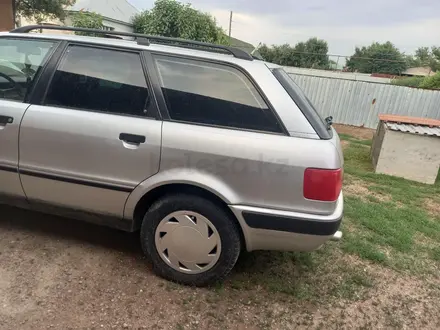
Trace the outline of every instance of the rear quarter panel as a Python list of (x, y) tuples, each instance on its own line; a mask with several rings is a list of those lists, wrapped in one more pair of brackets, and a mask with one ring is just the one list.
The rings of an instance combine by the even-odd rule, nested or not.
[(202, 187), (215, 193), (227, 203), (262, 207), (315, 214), (331, 214), (336, 206), (336, 202), (319, 202), (308, 200), (303, 197), (303, 178), (305, 168), (310, 167), (334, 169), (342, 167), (342, 161), (334, 144), (336, 140), (320, 140), (211, 127), (172, 122), (164, 122), (161, 161), (159, 173), (139, 185), (132, 194), (127, 203), (126, 216), (130, 217), (137, 201), (142, 195), (158, 185), (170, 183), (187, 183)]

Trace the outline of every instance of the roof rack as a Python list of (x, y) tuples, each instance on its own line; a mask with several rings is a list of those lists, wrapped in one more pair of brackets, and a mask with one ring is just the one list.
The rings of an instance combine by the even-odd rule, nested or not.
[(177, 38), (154, 36), (142, 34), (116, 31), (109, 31), (94, 29), (76, 27), (49, 25), (28, 25), (11, 30), (10, 33), (29, 33), (30, 31), (43, 29), (48, 30), (74, 31), (79, 32), (85, 32), (97, 34), (101, 34), (105, 36), (119, 36), (134, 37), (136, 41), (139, 45), (147, 46), (151, 43), (165, 44), (187, 48), (197, 49), (216, 52), (228, 53), (233, 55), (234, 57), (246, 60), (252, 61), (253, 57), (245, 51), (237, 48), (213, 44), (208, 43)]

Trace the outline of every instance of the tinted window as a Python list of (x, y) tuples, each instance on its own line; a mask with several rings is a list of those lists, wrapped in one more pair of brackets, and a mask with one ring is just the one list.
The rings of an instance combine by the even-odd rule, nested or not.
[(0, 99), (7, 99), (22, 102), (31, 89), (37, 74), (45, 62), (55, 42), (34, 40), (30, 39), (12, 39), (0, 38)]
[(146, 81), (140, 60), (139, 54), (102, 49), (98, 49), (87, 47), (71, 46), (62, 60), (53, 78), (46, 100), (46, 104), (65, 107), (101, 111), (113, 113), (135, 115), (143, 115), (148, 95)]
[(236, 69), (225, 65), (215, 64), (190, 60), (156, 56), (155, 61), (158, 69), (161, 86), (166, 100), (170, 116), (174, 120), (231, 127), (273, 132), (281, 132), (281, 129), (274, 115), (253, 85), (245, 75)]
[(304, 93), (288, 74), (281, 68), (277, 68), (272, 71), (275, 76), (304, 115), (315, 130), (319, 137), (323, 139), (330, 139), (333, 134), (331, 129), (327, 125), (318, 113), (312, 103), (307, 97)]

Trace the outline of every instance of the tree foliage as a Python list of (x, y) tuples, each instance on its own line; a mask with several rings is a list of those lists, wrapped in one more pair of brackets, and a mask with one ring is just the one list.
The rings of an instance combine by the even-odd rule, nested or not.
[(404, 54), (399, 51), (391, 42), (388, 41), (383, 44), (376, 42), (367, 47), (361, 47), (363, 48), (356, 47), (355, 52), (349, 59), (346, 64), (350, 71), (365, 73), (376, 73), (399, 74), (406, 70), (408, 64)]
[(57, 19), (64, 20), (66, 15), (65, 10), (66, 7), (71, 6), (77, 1), (75, 0), (15, 0), (15, 21), (17, 17), (21, 17), (26, 18), (30, 20), (34, 20), (39, 23), (45, 20), (50, 19)]
[(429, 89), (440, 89), (440, 72), (439, 72), (435, 74), (436, 75), (425, 77), (411, 77), (394, 79), (392, 82), (393, 85), (412, 87), (418, 88)]
[(192, 8), (190, 4), (183, 4), (174, 0), (157, 0), (151, 10), (147, 10), (135, 16), (133, 22), (135, 32), (140, 33), (187, 39), (205, 42), (227, 44), (228, 40), (222, 29), (217, 25), (215, 20), (211, 15), (204, 13)]
[(408, 67), (429, 67), (435, 72), (440, 71), (440, 47), (433, 46), (432, 48), (426, 47), (419, 47), (415, 52), (415, 56), (407, 56)]
[(436, 74), (432, 76), (426, 77), (420, 85), (419, 87), (421, 88), (430, 89), (440, 89), (440, 72), (437, 72)]
[(410, 77), (402, 78), (399, 77), (391, 81), (391, 84), (395, 85), (400, 86), (410, 87), (419, 88), (423, 81), (424, 81), (425, 77), (421, 77), (415, 76), (414, 77)]
[[(97, 13), (80, 11), (80, 12), (73, 14), (72, 18), (72, 22), (74, 27), (86, 28), (97, 29), (102, 29), (103, 27), (103, 17)], [(75, 32), (75, 34), (80, 35), (91, 36), (95, 36), (95, 34), (86, 32)]]
[(292, 66), (308, 68), (315, 68), (328, 69), (331, 64), (328, 58), (328, 45), (326, 41), (315, 38), (311, 38), (305, 42), (299, 42), (293, 47), (288, 44), (280, 45), (274, 45), (270, 47), (263, 45), (259, 48), (259, 52), (266, 61), (286, 66)]

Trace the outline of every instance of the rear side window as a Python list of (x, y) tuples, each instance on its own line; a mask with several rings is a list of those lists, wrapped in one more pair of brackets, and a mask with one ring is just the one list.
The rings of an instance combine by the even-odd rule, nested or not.
[(0, 38), (0, 99), (5, 99), (15, 101), (23, 102), (31, 89), (34, 83), (35, 78), (49, 56), (56, 42), (35, 40), (31, 39), (18, 39)]
[(181, 121), (227, 127), (272, 132), (283, 132), (275, 116), (254, 86), (244, 74), (237, 69), (224, 65), (192, 60), (161, 56), (155, 56), (155, 61), (158, 71), (161, 86), (171, 119)]
[(273, 74), (278, 80), (295, 103), (309, 122), (316, 132), (318, 136), (322, 139), (331, 139), (333, 135), (332, 131), (329, 125), (327, 125), (318, 113), (312, 103), (300, 88), (284, 70), (280, 68), (272, 69)]
[(144, 114), (149, 93), (139, 54), (121, 51), (78, 46), (70, 46), (56, 71), (49, 88), (45, 103), (49, 105), (71, 108), (139, 116)]

